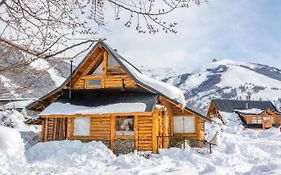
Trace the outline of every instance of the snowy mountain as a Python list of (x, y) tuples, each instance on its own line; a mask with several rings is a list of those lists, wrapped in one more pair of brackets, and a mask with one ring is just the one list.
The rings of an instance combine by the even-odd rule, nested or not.
[[(191, 72), (185, 71), (184, 69), (162, 68), (155, 68), (139, 67), (142, 72), (147, 75), (154, 78), (174, 85), (180, 88), (184, 93), (188, 106), (201, 113), (205, 113), (212, 98), (237, 99), (270, 100), (279, 107), (281, 103), (281, 70), (270, 66), (252, 63), (240, 62), (226, 59), (215, 60)], [(1, 67), (24, 59), (23, 54), (16, 51), (8, 52), (6, 48), (0, 45), (0, 53), (5, 56), (0, 61), (0, 98), (23, 97), (39, 97), (47, 93), (60, 85), (69, 74), (70, 64), (64, 61), (55, 59), (45, 60), (39, 59), (32, 63), (26, 67), (20, 68), (15, 70), (1, 71)], [(9, 58), (9, 62), (5, 62), (5, 57)]]
[(235, 99), (269, 100), (273, 101), (278, 107), (281, 100), (281, 70), (270, 66), (252, 63), (239, 62), (227, 59), (223, 59), (221, 60), (216, 60), (189, 73), (177, 73), (179, 72), (183, 72), (182, 70), (178, 71), (170, 69), (156, 70), (149, 68), (141, 68), (144, 73), (153, 77), (172, 84), (183, 90), (186, 98), (187, 104), (196, 110), (198, 110), (203, 113), (206, 113), (210, 100), (214, 98)]
[(62, 60), (54, 59), (45, 60), (39, 59), (26, 66), (16, 68), (12, 69), (13, 65), (19, 65), (26, 62), (26, 59), (23, 53), (8, 48), (0, 44), (0, 52), (1, 56), (0, 63), (0, 98), (6, 98), (29, 97), (39, 97), (43, 95), (61, 84), (64, 80), (69, 74), (69, 63)]

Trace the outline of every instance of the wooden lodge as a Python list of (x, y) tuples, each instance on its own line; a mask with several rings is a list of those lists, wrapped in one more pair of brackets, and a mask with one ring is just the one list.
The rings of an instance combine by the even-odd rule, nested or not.
[(171, 85), (147, 77), (110, 47), (102, 41), (99, 41), (60, 87), (27, 106), (27, 110), (40, 112), (38, 119), (32, 123), (42, 124), (41, 141), (66, 140), (64, 139), (88, 141), (95, 140), (101, 141), (116, 153), (126, 153), (134, 150), (143, 151), (151, 151), (156, 154), (159, 148), (169, 148), (174, 138), (177, 137), (189, 138), (199, 142), (193, 142), (189, 140), (189, 144), (196, 146), (202, 146), (204, 138), (204, 122), (210, 119), (196, 112), (185, 106), (184, 97), (179, 89)]
[(215, 99), (211, 101), (207, 114), (207, 117), (210, 118), (216, 117), (221, 119), (223, 121), (222, 117), (222, 113), (224, 112), (229, 113), (233, 113), (233, 112), (237, 113), (239, 117), (243, 123), (246, 128), (265, 129), (270, 128), (273, 126), (280, 126), (281, 124), (281, 114), (270, 101), (261, 101), (239, 100), (229, 100)]

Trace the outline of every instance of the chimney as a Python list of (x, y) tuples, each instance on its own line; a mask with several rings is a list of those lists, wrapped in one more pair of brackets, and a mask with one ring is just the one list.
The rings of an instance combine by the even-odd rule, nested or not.
[(72, 79), (73, 69), (72, 71), (73, 67), (73, 60), (70, 60), (70, 76), (69, 89), (69, 99), (71, 99), (71, 95), (72, 85)]

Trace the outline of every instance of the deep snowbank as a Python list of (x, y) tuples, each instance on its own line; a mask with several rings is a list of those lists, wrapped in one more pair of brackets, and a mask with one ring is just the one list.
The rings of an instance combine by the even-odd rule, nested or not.
[(183, 149), (172, 148), (168, 150), (160, 150), (160, 154), (154, 155), (147, 159), (135, 152), (126, 155), (116, 156), (104, 145), (100, 142), (95, 141), (91, 142), (83, 143), (79, 141), (56, 141), (39, 143), (30, 148), (24, 146), (24, 142), (18, 128), (14, 129), (0, 126), (0, 174), (21, 174), (25, 175), (40, 174), (65, 174), (69, 175), (106, 174), (204, 174), (211, 174), (215, 175), (220, 174), (245, 174), (249, 175), (266, 174), (280, 174), (281, 170), (281, 134), (278, 128), (273, 128), (265, 131), (244, 129), (235, 114), (223, 113), (226, 126), (219, 122), (218, 120), (206, 126), (209, 130), (207, 138), (211, 139), (217, 134), (215, 141), (218, 145), (213, 148), (213, 154), (202, 154), (191, 148)]
[(9, 156), (19, 156), (19, 157), (24, 155), (24, 144), (20, 134), (18, 131), (7, 127), (0, 126), (0, 153), (5, 154)]

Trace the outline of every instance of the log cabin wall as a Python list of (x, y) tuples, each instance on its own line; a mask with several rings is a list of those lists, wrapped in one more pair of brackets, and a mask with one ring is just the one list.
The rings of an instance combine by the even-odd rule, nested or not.
[(147, 151), (152, 150), (152, 131), (153, 129), (152, 116), (138, 116), (137, 119), (137, 125), (136, 138), (137, 140), (136, 149), (142, 151)]
[[(167, 114), (166, 114), (169, 118), (169, 125), (170, 123), (169, 129), (168, 136), (184, 136), (193, 138), (199, 140), (204, 140), (204, 132), (205, 130), (204, 125), (205, 121), (198, 116), (190, 112), (179, 105), (177, 105), (171, 102), (165, 98), (160, 97), (159, 100), (160, 104), (166, 107), (167, 109)], [(195, 127), (195, 131), (192, 133), (175, 133), (174, 130), (174, 118), (177, 117), (194, 117), (195, 123), (194, 121)], [(199, 146), (201, 145), (196, 145)]]
[(211, 118), (216, 117), (222, 120), (223, 121), (221, 116), (215, 105), (213, 101), (212, 100), (208, 109), (207, 116), (207, 117)]
[(274, 125), (281, 125), (281, 116), (277, 115), (274, 113), (269, 113), (266, 111), (265, 110), (262, 114), (252, 115), (248, 114), (244, 115), (240, 115), (244, 118), (247, 125), (257, 124), (261, 125), (261, 129), (271, 128)]
[(41, 137), (41, 141), (45, 141), (60, 140), (65, 140), (67, 137), (67, 128), (68, 120), (65, 118), (47, 118), (43, 120), (42, 125)]
[[(74, 140), (90, 141), (94, 140), (101, 141), (111, 149), (115, 150), (116, 147), (119, 140), (132, 140), (134, 145), (133, 150), (146, 151), (151, 151), (156, 154), (157, 150), (157, 146), (158, 124), (157, 118), (160, 113), (159, 111), (155, 110), (156, 111), (151, 113), (137, 114), (127, 114), (122, 116), (122, 114), (96, 115), (88, 114), (90, 115), (80, 115), (46, 116), (42, 116), (44, 119), (42, 123), (42, 141), (63, 140), (65, 139)], [(131, 117), (133, 116), (134, 120), (134, 134), (129, 136), (121, 136), (116, 133), (116, 117)], [(89, 118), (90, 123), (89, 128), (89, 135), (85, 136), (75, 135), (74, 128), (76, 118)]]

